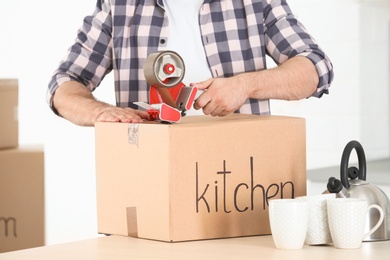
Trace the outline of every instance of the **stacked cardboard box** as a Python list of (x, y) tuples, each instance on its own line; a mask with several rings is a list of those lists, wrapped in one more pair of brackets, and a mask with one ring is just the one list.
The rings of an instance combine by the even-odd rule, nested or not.
[(18, 81), (15, 79), (0, 79), (0, 189), (0, 253), (10, 251), (40, 246), (43, 246), (45, 242), (44, 217), (44, 153), (42, 147), (21, 147), (18, 143), (18, 118), (17, 114), (18, 102)]
[(270, 234), (268, 211), (268, 200), (275, 198), (289, 198), (306, 195), (306, 153), (305, 122), (303, 118), (272, 116), (234, 115), (219, 118), (204, 116), (185, 117), (179, 124), (154, 124), (98, 123), (95, 128), (96, 134), (97, 205), (98, 213), (98, 231), (101, 233), (123, 235), (171, 242)]
[(0, 149), (5, 148), (14, 148), (18, 146), (18, 116), (17, 112), (18, 104), (18, 81), (15, 79), (0, 79)]

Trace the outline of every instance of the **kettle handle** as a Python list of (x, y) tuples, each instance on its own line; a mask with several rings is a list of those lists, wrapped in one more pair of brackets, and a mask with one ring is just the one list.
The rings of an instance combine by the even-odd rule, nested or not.
[[(341, 160), (340, 169), (340, 176), (341, 182), (346, 189), (349, 189), (350, 185), (348, 179), (348, 171), (349, 171), (348, 167), (350, 155), (353, 149), (355, 149), (358, 157), (359, 166), (358, 175), (359, 179), (364, 180), (366, 180), (366, 159), (363, 147), (362, 146), (358, 141), (354, 140), (353, 140), (348, 143), (344, 149)], [(357, 168), (355, 167), (351, 167), (351, 170), (355, 170)]]

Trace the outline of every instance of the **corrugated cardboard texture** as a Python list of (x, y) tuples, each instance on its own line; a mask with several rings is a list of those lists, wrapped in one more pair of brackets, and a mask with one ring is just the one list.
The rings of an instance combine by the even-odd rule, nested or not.
[[(270, 234), (268, 214), (268, 200), (274, 198), (288, 198), (306, 195), (306, 159), (305, 120), (301, 118), (271, 116), (231, 115), (226, 117), (216, 118), (206, 116), (186, 117), (178, 124), (144, 124), (100, 123), (96, 127), (97, 199), (99, 232), (112, 234), (129, 235), (129, 230), (126, 209), (132, 207), (136, 208), (137, 237), (167, 241), (181, 241), (205, 239)], [(129, 141), (129, 133), (134, 141), (134, 128), (137, 128), (137, 143)]]
[(15, 79), (0, 79), (0, 149), (5, 148), (14, 148), (18, 146), (18, 117), (17, 113), (18, 103), (18, 81)]
[(42, 148), (28, 148), (25, 147), (16, 149), (8, 149), (0, 150), (0, 252), (5, 252), (40, 246), (45, 244), (44, 232), (44, 154)]

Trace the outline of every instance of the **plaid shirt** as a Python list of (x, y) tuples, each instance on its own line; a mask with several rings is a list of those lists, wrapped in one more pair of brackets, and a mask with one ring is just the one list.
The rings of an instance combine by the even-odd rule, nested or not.
[[(75, 42), (55, 72), (49, 84), (48, 97), (48, 102), (54, 111), (52, 104), (52, 96), (58, 86), (67, 81), (74, 80), (82, 83), (92, 91), (98, 86), (106, 74), (114, 70), (116, 101), (117, 106), (138, 108), (132, 102), (138, 101), (149, 102), (149, 86), (145, 79), (143, 72), (143, 64), (148, 55), (157, 51), (164, 50), (168, 39), (168, 20), (162, 0), (98, 0), (95, 11), (92, 16), (86, 17)], [(313, 62), (319, 75), (319, 83), (316, 91), (313, 96), (320, 97), (326, 93), (333, 79), (333, 68), (329, 59), (302, 25), (291, 12), (286, 0), (205, 0), (200, 10), (199, 17), (199, 24), (206, 56), (213, 77), (228, 77), (245, 72), (257, 71), (266, 69), (266, 55), (270, 56), (277, 64), (281, 64), (288, 59), (297, 55), (305, 56)], [(264, 114), (269, 114), (269, 100), (248, 99), (237, 112), (241, 113)]]

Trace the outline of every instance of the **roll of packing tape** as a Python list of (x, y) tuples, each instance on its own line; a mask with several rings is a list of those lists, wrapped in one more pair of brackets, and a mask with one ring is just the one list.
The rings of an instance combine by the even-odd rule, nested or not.
[(163, 51), (159, 52), (153, 53), (147, 57), (144, 66), (144, 74), (147, 81), (150, 85), (157, 88), (161, 87), (168, 88), (174, 87), (182, 81), (184, 77), (185, 73), (185, 67), (184, 62), (180, 56), (176, 52), (170, 51)]

